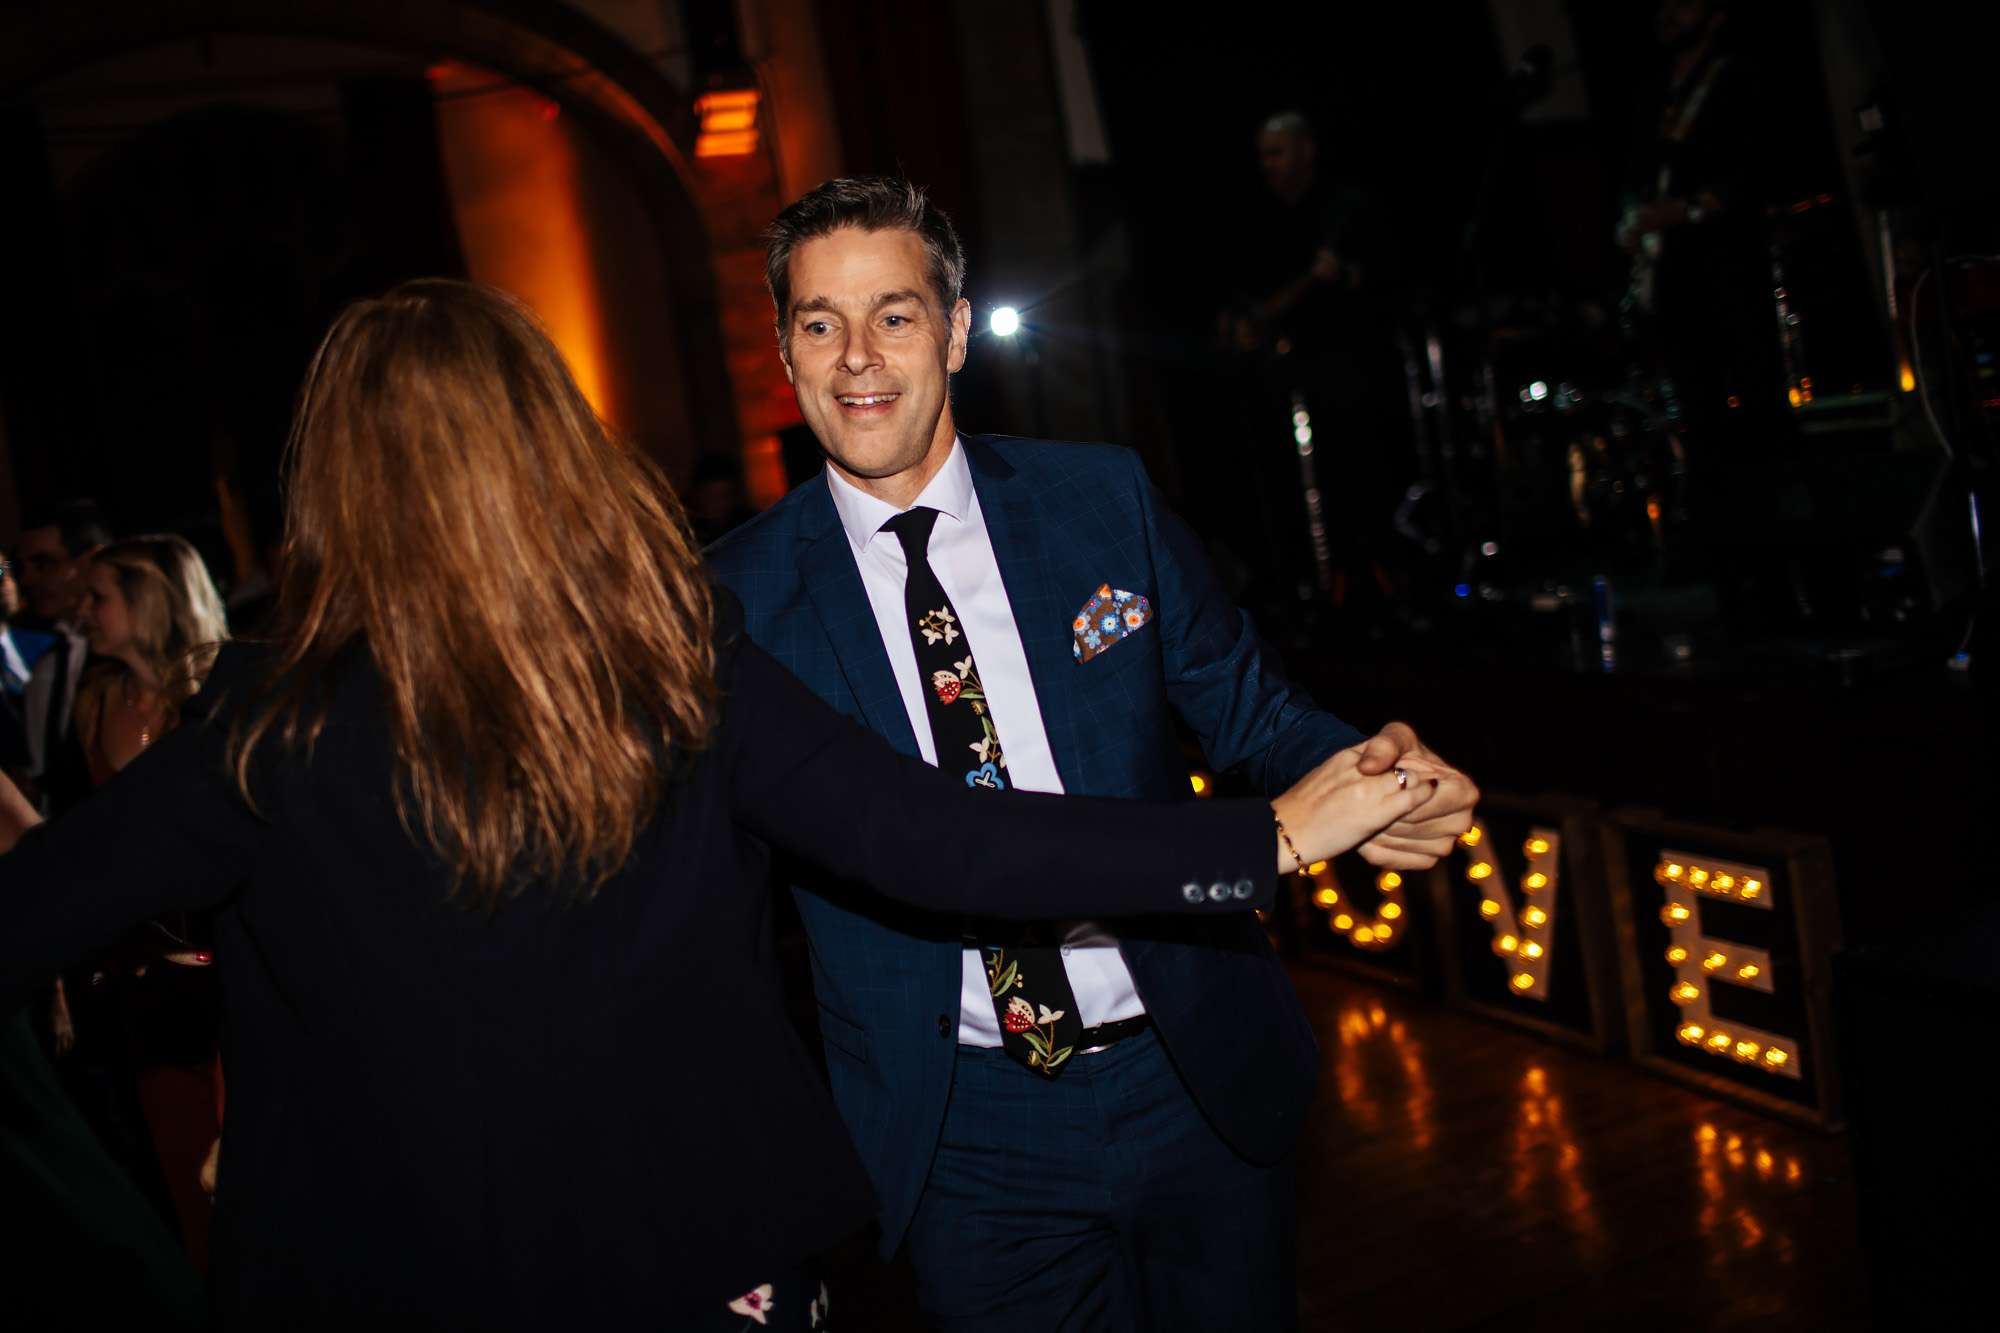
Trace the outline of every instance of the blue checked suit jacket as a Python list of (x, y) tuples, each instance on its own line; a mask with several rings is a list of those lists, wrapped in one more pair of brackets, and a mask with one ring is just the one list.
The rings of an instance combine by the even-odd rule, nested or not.
[[(1214, 769), (1241, 772), (1263, 793), (1278, 794), (1328, 754), (1361, 738), (1283, 677), (1240, 610), (1232, 605), (1190, 529), (1166, 508), (1134, 452), (1114, 446), (963, 436), (975, 489), (1024, 646), (1053, 755), (1067, 793), (1160, 800), (1190, 799), (1190, 784), (1170, 720), (1174, 712), (1197, 734)], [(962, 923), (907, 911), (853, 886), (796, 873), (795, 894), (810, 943), (819, 1019), (834, 1096), (880, 1196), (883, 1253), (896, 1249), (916, 1208), (938, 1140), (954, 1066), (961, 980)], [(1317, 1048), (1291, 987), (1254, 916), (1126, 919), (1112, 924), (1140, 995), (1170, 1056), (1208, 1119), (1244, 1158), (1271, 1163), (1289, 1152), (1315, 1080)], [(861, 577), (822, 475), (708, 550), (713, 570), (744, 604), (748, 635), (823, 698), (912, 755), (919, 753)], [(1085, 663), (1072, 654), (1072, 620), (1104, 583), (1148, 597), (1154, 621)], [(1109, 828), (1101, 845), (1077, 848), (1078, 876), (1088, 876), (1092, 858), (1117, 855), (1117, 829)], [(798, 800), (840, 800), (839, 792), (798, 792)]]

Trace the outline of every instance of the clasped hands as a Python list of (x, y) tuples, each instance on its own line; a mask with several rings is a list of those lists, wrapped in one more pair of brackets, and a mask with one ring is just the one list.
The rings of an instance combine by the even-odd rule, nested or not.
[(1480, 792), (1468, 777), (1424, 746), (1406, 723), (1392, 723), (1363, 744), (1336, 752), (1271, 804), (1292, 844), (1288, 848), (1280, 838), (1277, 851), (1280, 873), (1298, 870), (1297, 858), (1312, 863), (1357, 848), (1365, 861), (1382, 869), (1427, 870), (1448, 853), (1458, 837), (1470, 827)]

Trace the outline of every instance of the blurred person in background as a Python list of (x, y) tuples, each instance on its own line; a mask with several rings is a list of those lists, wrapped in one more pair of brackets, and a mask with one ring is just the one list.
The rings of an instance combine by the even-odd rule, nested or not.
[(38, 661), (24, 690), (23, 711), (28, 757), (25, 789), (47, 814), (61, 811), (88, 793), (94, 784), (73, 727), (75, 697), (89, 652), (87, 640), (76, 624), (85, 591), (87, 554), (111, 540), (111, 532), (94, 502), (76, 500), (28, 512), (16, 547), (17, 577), (35, 624), (56, 636), (57, 644)]
[(81, 559), (91, 550), (111, 540), (111, 532), (95, 502), (84, 498), (29, 509), (15, 549), (16, 577), (27, 604), (28, 618), (34, 627), (50, 629), (73, 622), (83, 594), (84, 570)]
[(14, 572), (14, 564), (4, 551), (0, 551), (0, 694), (18, 707), (24, 693), (33, 665), (56, 642), (52, 634), (15, 624), (23, 608), (23, 601)]
[(11, 563), (4, 551), (0, 551), (0, 770), (18, 775), (24, 773), (28, 762), (23, 695), (34, 665), (56, 642), (54, 635), (15, 625), (23, 604)]
[[(218, 1001), (213, 974), (199, 971), (210, 961), (205, 926), (184, 913), (156, 919), (82, 959), (59, 978), (49, 1002), (49, 1037), (57, 1073), (111, 1155), (181, 1228), (205, 1220), (188, 1214), (202, 1152), (210, 1141), (208, 1068), (215, 1042)], [(213, 652), (228, 635), (220, 599), (206, 566), (190, 543), (176, 535), (153, 535), (120, 540), (98, 548), (80, 562), (82, 590), (74, 624), (90, 646), (90, 661), (75, 692), (74, 733), (93, 787), (103, 785), (177, 723), (181, 704), (198, 690)], [(162, 1082), (148, 1075), (163, 1068), (198, 1070), (199, 1078), (179, 1105), (157, 1095)], [(200, 1126), (199, 1143), (163, 1152), (187, 1122)]]
[(192, 544), (176, 535), (150, 535), (119, 540), (97, 549), (86, 562), (85, 589), (77, 619), (94, 660), (79, 685), (75, 705), (75, 725), (94, 785), (100, 785), (176, 723), (178, 706), (197, 691), (210, 653), (229, 636), (222, 600), (204, 562)]
[[(1222, 319), (1226, 347), (1236, 358), (1242, 414), (1234, 447), (1216, 463), (1237, 475), (1226, 484), (1249, 502), (1236, 531), (1266, 533), (1262, 562), (1266, 606), (1278, 611), (1316, 602), (1320, 575), (1306, 500), (1307, 471), (1319, 491), (1332, 606), (1379, 619), (1396, 593), (1388, 567), (1398, 486), (1409, 470), (1392, 299), (1397, 264), (1381, 206), (1366, 189), (1333, 176), (1322, 156), (1320, 138), (1304, 113), (1286, 110), (1266, 120), (1255, 142), (1265, 192), (1248, 209), (1246, 243), (1238, 249), (1232, 281), (1236, 297)], [(1313, 453), (1303, 466), (1293, 432), (1295, 403), (1303, 403), (1313, 431)]]
[(698, 544), (705, 547), (756, 515), (746, 496), (741, 463), (737, 459), (706, 453), (698, 458), (694, 468), (688, 503), (690, 522)]

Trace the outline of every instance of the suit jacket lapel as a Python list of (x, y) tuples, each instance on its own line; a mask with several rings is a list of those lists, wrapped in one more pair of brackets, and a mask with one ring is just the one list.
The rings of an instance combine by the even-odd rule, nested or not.
[(1076, 608), (1063, 606), (1054, 549), (1061, 539), (1061, 524), (1043, 513), (1030, 485), (989, 445), (976, 437), (964, 437), (980, 508), (1029, 666), (1046, 735), (1066, 792), (1083, 791), (1072, 689), (1075, 669), (1070, 624)]
[(807, 497), (798, 565), (799, 574), (833, 650), (840, 671), (853, 694), (864, 721), (901, 753), (916, 757), (920, 752), (857, 566), (822, 477), (810, 483), (818, 492)]

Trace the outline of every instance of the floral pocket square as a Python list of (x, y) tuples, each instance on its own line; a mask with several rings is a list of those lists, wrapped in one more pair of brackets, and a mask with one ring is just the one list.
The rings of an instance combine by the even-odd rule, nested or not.
[(1107, 583), (1100, 586), (1080, 610), (1073, 622), (1073, 655), (1079, 663), (1087, 663), (1148, 623), (1152, 617), (1151, 606), (1145, 597), (1124, 590), (1115, 590)]

